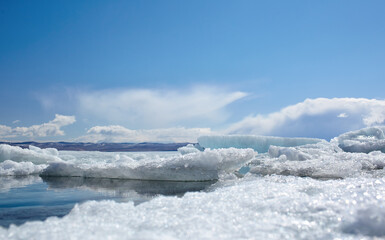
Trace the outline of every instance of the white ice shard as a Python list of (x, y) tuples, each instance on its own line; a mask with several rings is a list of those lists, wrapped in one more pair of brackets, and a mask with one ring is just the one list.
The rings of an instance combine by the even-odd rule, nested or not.
[(291, 147), (309, 144), (315, 144), (324, 140), (313, 138), (290, 138), (267, 136), (238, 135), (229, 135), (227, 136), (202, 136), (198, 138), (198, 142), (201, 147), (213, 149), (234, 147), (235, 148), (251, 148), (259, 153), (263, 153), (268, 152), (270, 146), (272, 145), (276, 146)]
[(358, 130), (345, 133), (335, 138), (330, 142), (335, 143), (342, 149), (347, 152), (359, 152), (368, 153), (372, 151), (378, 151), (385, 152), (385, 126), (379, 126), (377, 127), (370, 127)]

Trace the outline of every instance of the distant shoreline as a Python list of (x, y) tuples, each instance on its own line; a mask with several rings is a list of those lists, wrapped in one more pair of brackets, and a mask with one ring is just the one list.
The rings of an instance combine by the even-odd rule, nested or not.
[(90, 151), (113, 152), (124, 152), (163, 151), (176, 151), (180, 147), (185, 146), (190, 143), (151, 143), (147, 142), (139, 143), (94, 143), (72, 142), (46, 142), (42, 143), (38, 142), (31, 141), (27, 142), (0, 142), (0, 144), (7, 144), (13, 146), (18, 146), (22, 148), (27, 148), (31, 145), (44, 149), (45, 148), (56, 148), (57, 150), (80, 151)]

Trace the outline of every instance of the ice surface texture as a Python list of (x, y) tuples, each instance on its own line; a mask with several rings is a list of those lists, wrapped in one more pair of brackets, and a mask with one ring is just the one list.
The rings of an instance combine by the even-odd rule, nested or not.
[(29, 222), (19, 227), (12, 226), (8, 229), (0, 229), (0, 239), (187, 239), (347, 239), (370, 239), (366, 236), (384, 236), (385, 214), (381, 208), (385, 203), (385, 178), (362, 178), (322, 181), (306, 178), (276, 176), (256, 177), (250, 176), (241, 179), (218, 183), (216, 191), (188, 193), (181, 198), (171, 197), (159, 197), (136, 206), (132, 202), (126, 203), (118, 203), (111, 201), (96, 202), (92, 201), (76, 206), (69, 215), (62, 218), (52, 217), (43, 222)]
[(115, 160), (109, 161), (103, 161), (87, 163), (77, 161), (73, 162), (67, 162), (63, 161), (50, 163), (48, 167), (42, 173), (43, 176), (74, 176), (100, 178), (114, 178), (129, 179), (152, 180), (185, 181), (204, 181), (218, 179), (220, 172), (230, 172), (238, 169), (255, 156), (255, 152), (251, 149), (238, 149), (230, 148), (228, 149), (220, 149), (200, 151), (183, 155), (178, 155), (167, 157), (163, 157), (155, 156), (148, 158), (137, 160), (125, 155), (119, 155)]
[(198, 142), (201, 147), (213, 149), (234, 147), (235, 148), (251, 148), (260, 153), (264, 153), (268, 151), (271, 145), (278, 146), (292, 147), (301, 145), (317, 143), (322, 141), (321, 139), (309, 138), (289, 138), (279, 137), (265, 136), (233, 135), (226, 136), (202, 136), (198, 138)]
[(227, 172), (231, 172), (237, 170), (254, 157), (256, 153), (251, 149), (233, 149), (235, 148), (224, 149), (206, 150), (202, 152), (191, 146), (185, 147), (180, 150), (184, 155), (177, 152), (173, 153), (151, 153), (147, 154), (139, 153), (111, 153), (89, 152), (61, 151), (60, 153), (55, 149), (42, 149), (32, 146), (28, 149), (6, 145), (0, 145), (0, 175), (17, 175), (40, 174), (46, 176), (74, 176), (98, 178), (117, 178), (128, 179), (151, 180), (192, 181), (205, 181), (217, 179), (220, 173)]
[(48, 148), (50, 149), (42, 149), (32, 146), (28, 149), (23, 149), (19, 147), (9, 146), (11, 145), (0, 144), (0, 176), (13, 175), (19, 175), (17, 176), (25, 175), (38, 174), (42, 172), (46, 168), (48, 163), (55, 161), (59, 161), (58, 152), (56, 149)]
[(11, 160), (15, 162), (31, 162), (37, 164), (45, 164), (49, 162), (61, 160), (58, 158), (58, 154), (59, 154), (57, 150), (53, 148), (41, 149), (37, 147), (31, 146), (27, 149), (23, 149), (19, 147), (4, 144), (0, 144), (0, 162), (7, 160)]
[(359, 176), (363, 174), (374, 174), (373, 170), (385, 168), (385, 154), (378, 151), (373, 151), (368, 154), (364, 153), (354, 153), (344, 152), (334, 144), (323, 142), (295, 147), (281, 147), (271, 146), (268, 154), (262, 154), (257, 156), (249, 165), (251, 174), (268, 175), (274, 174), (298, 176), (304, 177), (323, 178), (342, 178)]
[(0, 162), (0, 176), (23, 176), (42, 173), (41, 172), (48, 166), (44, 164), (38, 165), (36, 165), (31, 162), (16, 162), (9, 160), (7, 160), (3, 162)]
[(378, 151), (385, 152), (385, 127), (368, 127), (370, 128), (365, 128), (357, 131), (347, 132), (332, 140), (332, 142), (336, 142), (340, 148), (341, 148), (345, 151), (350, 152), (359, 152), (368, 153), (372, 151)]

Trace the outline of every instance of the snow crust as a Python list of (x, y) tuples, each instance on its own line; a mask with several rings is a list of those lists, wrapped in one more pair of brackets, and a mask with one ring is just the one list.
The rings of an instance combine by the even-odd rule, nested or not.
[(385, 152), (385, 127), (371, 127), (349, 132), (348, 132), (341, 135), (333, 139), (332, 142), (335, 142), (342, 149), (347, 152), (359, 152), (368, 153), (372, 151), (378, 151)]
[(111, 201), (96, 202), (92, 201), (78, 205), (66, 216), (62, 218), (52, 217), (43, 222), (37, 221), (27, 223), (18, 227), (13, 225), (8, 229), (0, 228), (0, 239), (198, 239), (339, 239), (369, 239), (373, 236), (383, 237), (385, 234), (383, 229), (385, 213), (381, 208), (385, 203), (385, 177), (375, 178), (368, 178), (362, 177), (351, 179), (321, 181), (308, 178), (277, 176), (256, 177), (249, 175), (242, 179), (217, 182), (213, 191), (189, 193), (180, 198), (174, 197), (158, 197), (152, 200), (135, 206), (132, 202), (126, 203), (118, 203)]
[(234, 147), (235, 148), (251, 148), (260, 153), (264, 153), (268, 151), (271, 145), (278, 146), (291, 147), (303, 145), (308, 144), (312, 144), (317, 143), (322, 141), (321, 139), (311, 138), (286, 138), (282, 137), (262, 136), (238, 135), (229, 135), (225, 136), (202, 136), (198, 138), (198, 142), (201, 147), (213, 149)]

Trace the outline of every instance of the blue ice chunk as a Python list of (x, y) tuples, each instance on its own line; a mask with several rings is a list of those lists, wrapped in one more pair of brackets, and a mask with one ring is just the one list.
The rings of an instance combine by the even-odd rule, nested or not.
[(320, 139), (312, 138), (289, 138), (268, 136), (236, 135), (229, 135), (225, 136), (202, 136), (198, 138), (198, 142), (201, 147), (213, 149), (234, 147), (235, 148), (251, 148), (260, 153), (266, 153), (271, 145), (277, 146), (288, 147), (292, 147), (304, 145), (309, 144), (314, 144), (325, 140)]

